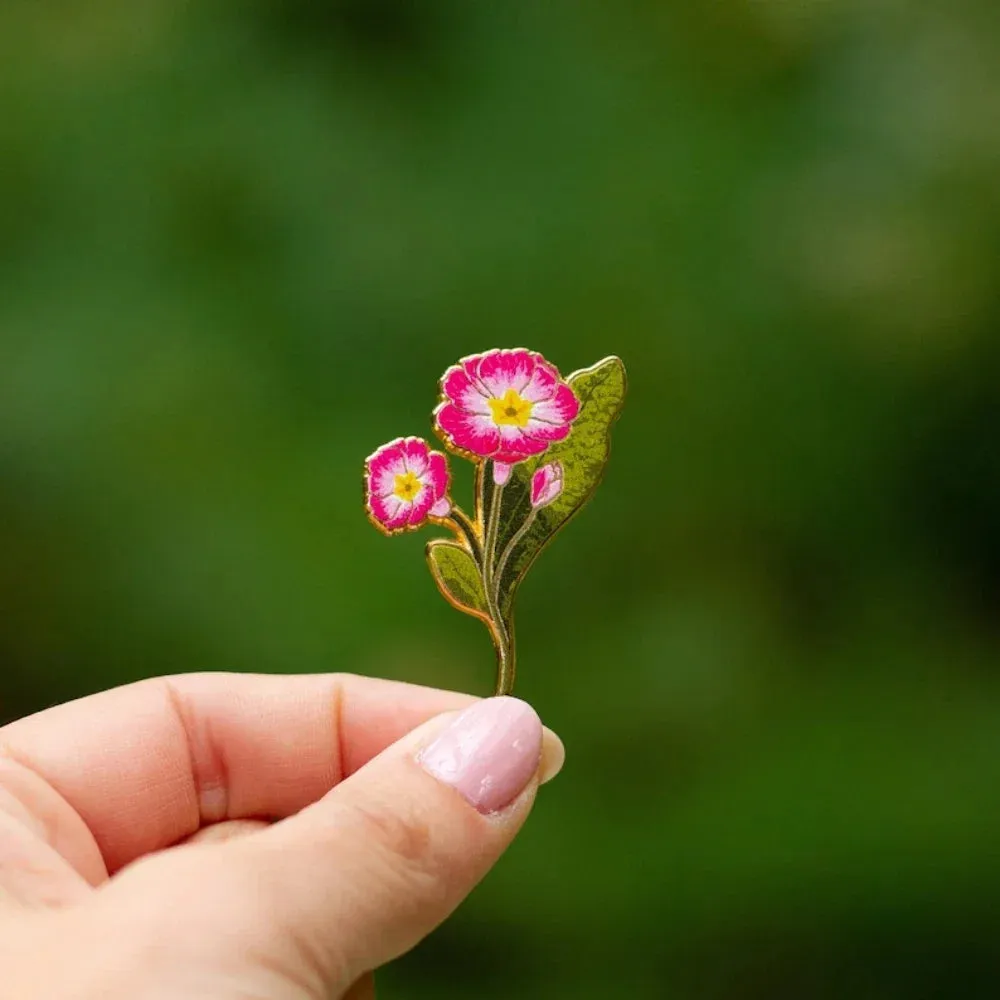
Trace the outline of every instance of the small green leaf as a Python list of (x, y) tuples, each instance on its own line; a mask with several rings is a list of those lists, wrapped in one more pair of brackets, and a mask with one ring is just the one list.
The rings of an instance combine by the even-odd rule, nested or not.
[[(517, 587), (535, 559), (552, 538), (582, 507), (594, 492), (602, 477), (610, 453), (610, 432), (622, 409), (626, 390), (626, 376), (623, 362), (618, 357), (610, 357), (589, 368), (573, 373), (567, 379), (582, 405), (567, 440), (552, 445), (540, 456), (516, 465), (502, 495), (501, 527), (497, 550), (501, 554), (531, 512), (530, 486), (533, 473), (542, 465), (558, 460), (563, 465), (564, 483), (562, 492), (552, 504), (538, 510), (531, 526), (511, 552), (499, 588), (500, 608), (505, 621), (511, 621)], [(484, 487), (491, 488), (489, 477), (484, 477)]]
[(481, 619), (488, 624), (490, 619), (479, 567), (467, 548), (457, 542), (446, 539), (435, 539), (427, 544), (426, 556), (432, 574), (442, 595), (457, 609)]

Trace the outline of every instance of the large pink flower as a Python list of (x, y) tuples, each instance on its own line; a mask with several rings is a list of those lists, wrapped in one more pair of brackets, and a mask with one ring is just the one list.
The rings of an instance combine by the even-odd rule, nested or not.
[(452, 507), (448, 498), (449, 476), (446, 457), (441, 452), (431, 451), (424, 440), (414, 437), (396, 439), (382, 446), (365, 461), (366, 510), (375, 525), (388, 534), (417, 527), (428, 517), (442, 518), (447, 516)]
[(494, 459), (499, 465), (509, 465), (543, 452), (551, 442), (563, 440), (569, 434), (571, 423), (579, 413), (579, 401), (554, 366), (537, 353), (522, 349), (497, 349), (468, 357), (446, 371), (442, 379), (443, 400), (435, 411), (436, 428), (449, 445), (460, 453)]

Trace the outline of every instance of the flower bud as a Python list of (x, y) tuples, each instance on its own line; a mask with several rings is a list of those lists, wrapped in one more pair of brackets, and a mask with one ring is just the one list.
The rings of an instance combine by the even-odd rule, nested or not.
[(532, 478), (531, 485), (531, 505), (536, 509), (549, 505), (562, 493), (564, 479), (562, 464), (558, 461), (553, 461), (537, 469)]

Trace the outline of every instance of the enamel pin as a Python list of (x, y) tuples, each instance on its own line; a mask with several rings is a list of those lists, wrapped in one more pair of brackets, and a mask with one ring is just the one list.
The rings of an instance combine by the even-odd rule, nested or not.
[(443, 596), (456, 608), (485, 622), (492, 635), (498, 658), (496, 694), (510, 694), (515, 678), (514, 604), (518, 586), (539, 553), (588, 500), (600, 482), (609, 455), (610, 431), (623, 406), (627, 378), (622, 360), (613, 356), (563, 379), (554, 365), (537, 353), (522, 349), (496, 349), (464, 358), (445, 372), (440, 384), (441, 400), (433, 413), (435, 430), (449, 452), (476, 464), (474, 517), (466, 513), (451, 498), (448, 458), (418, 437), (397, 438), (381, 447), (366, 460), (364, 481), (367, 512), (372, 523), (387, 536), (415, 529), (428, 522), (451, 529), (455, 537), (431, 540), (425, 549), (430, 570)]

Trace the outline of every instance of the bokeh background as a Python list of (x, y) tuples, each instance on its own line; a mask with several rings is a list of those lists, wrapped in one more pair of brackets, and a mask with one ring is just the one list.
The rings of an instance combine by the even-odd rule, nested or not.
[(520, 595), (520, 688), (568, 744), (569, 762), (506, 859), (448, 925), (381, 977), (384, 997), (971, 1000), (1000, 992), (1000, 37), (991, 0), (925, 5), (883, 0), (461, 2), (457, 0), (86, 0), (3, 0), (0, 20), (0, 713), (6, 718), (141, 676), (195, 669), (289, 672), (350, 670), (487, 693), (494, 657), (482, 625), (451, 610), (436, 592), (421, 556), (429, 533), (386, 541), (367, 524), (360, 507), (360, 461), (379, 443), (400, 433), (426, 434), (438, 375), (459, 356), (493, 346), (532, 346), (569, 371), (616, 352), (630, 367), (631, 391), (603, 488), (535, 567)]

